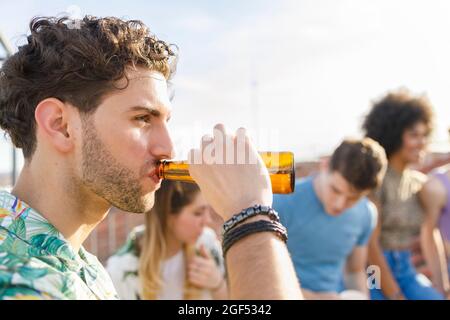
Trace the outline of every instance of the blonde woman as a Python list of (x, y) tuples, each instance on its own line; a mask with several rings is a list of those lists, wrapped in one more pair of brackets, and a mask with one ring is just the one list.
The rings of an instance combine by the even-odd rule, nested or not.
[(205, 226), (209, 220), (209, 208), (197, 186), (192, 184), (168, 181), (163, 181), (161, 187), (156, 193), (154, 207), (146, 216), (145, 226), (139, 226), (131, 232), (126, 243), (107, 261), (107, 269), (121, 299), (171, 300), (210, 299), (227, 299), (227, 287), (224, 275), (223, 261), (220, 244), (213, 230)]

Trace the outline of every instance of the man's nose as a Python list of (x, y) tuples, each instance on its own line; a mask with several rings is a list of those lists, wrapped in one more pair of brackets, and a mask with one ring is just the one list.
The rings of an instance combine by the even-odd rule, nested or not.
[(159, 159), (171, 159), (175, 157), (175, 151), (173, 141), (169, 130), (166, 124), (161, 124), (158, 128), (158, 130), (153, 132), (152, 133), (150, 149), (151, 153)]
[(335, 205), (335, 209), (340, 210), (341, 210), (345, 207), (346, 203), (346, 201), (345, 197), (338, 197), (336, 200)]

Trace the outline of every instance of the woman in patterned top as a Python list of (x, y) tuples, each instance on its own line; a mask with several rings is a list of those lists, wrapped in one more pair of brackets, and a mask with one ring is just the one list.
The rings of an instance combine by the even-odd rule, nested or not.
[(170, 181), (163, 181), (160, 189), (156, 192), (154, 208), (146, 215), (146, 226), (139, 226), (132, 231), (125, 245), (114, 255), (108, 260), (107, 267), (120, 298), (129, 299), (171, 300), (208, 299), (227, 299), (227, 287), (225, 279), (222, 255), (219, 242), (214, 231), (206, 227), (209, 217), (209, 208), (197, 186), (192, 184)]
[[(388, 168), (381, 187), (373, 196), (373, 200), (377, 205), (379, 213), (379, 221), (376, 229), (369, 244), (369, 264), (379, 266), (381, 274), (381, 288), (372, 288), (371, 293), (371, 299), (443, 299), (442, 293), (435, 289), (427, 278), (416, 271), (412, 264), (411, 257), (411, 246), (415, 238), (421, 235), (422, 248), (428, 251), (427, 258), (427, 264), (435, 266), (442, 266), (439, 262), (446, 255), (433, 236), (434, 230), (430, 221), (434, 218), (424, 212), (421, 194), (423, 185), (426, 181), (426, 176), (419, 172), (408, 168), (413, 164), (418, 163), (425, 149), (432, 127), (432, 108), (426, 97), (415, 97), (405, 90), (389, 94), (373, 106), (365, 120), (363, 128), (367, 136), (379, 142), (385, 149), (388, 159)], [(436, 288), (441, 289), (445, 287), (447, 274), (445, 268), (433, 268), (432, 279)]]

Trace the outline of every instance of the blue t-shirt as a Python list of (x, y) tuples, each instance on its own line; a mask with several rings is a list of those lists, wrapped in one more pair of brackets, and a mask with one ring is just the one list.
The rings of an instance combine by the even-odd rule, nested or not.
[(288, 241), (287, 246), (293, 260), (297, 275), (302, 287), (315, 292), (341, 292), (343, 270), (347, 258), (355, 247), (365, 245), (368, 241), (377, 221), (377, 212), (375, 206), (366, 198), (361, 199), (358, 203), (338, 216), (331, 216), (326, 212), (313, 187), (313, 176), (296, 182), (294, 194), (288, 195), (274, 195), (274, 209), (279, 213), (282, 224), (288, 229)]

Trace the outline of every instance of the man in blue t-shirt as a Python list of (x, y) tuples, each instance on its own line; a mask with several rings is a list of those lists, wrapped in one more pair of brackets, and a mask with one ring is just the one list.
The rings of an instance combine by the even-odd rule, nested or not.
[(279, 195), (274, 197), (274, 208), (278, 211), (281, 221), (288, 231), (288, 248), (293, 260), (298, 278), (306, 299), (336, 299), (350, 297), (349, 292), (353, 292), (352, 298), (368, 298), (366, 266), (367, 260), (367, 243), (376, 224), (377, 216), (376, 208), (366, 197), (369, 193), (380, 185), (386, 169), (387, 162), (384, 150), (377, 142), (367, 138), (362, 140), (345, 140), (334, 152), (329, 161), (322, 162), (319, 173), (296, 182), (295, 193), (291, 195)]

